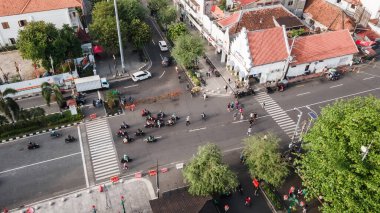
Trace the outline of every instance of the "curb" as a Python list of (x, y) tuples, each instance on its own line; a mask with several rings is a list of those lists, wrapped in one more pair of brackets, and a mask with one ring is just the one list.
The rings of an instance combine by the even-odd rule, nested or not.
[(15, 98), (15, 100), (20, 100), (28, 98), (40, 96), (42, 94), (38, 93), (34, 93), (36, 94), (30, 94), (26, 96), (23, 96)]
[(79, 122), (64, 125), (55, 127), (55, 128), (46, 129), (31, 133), (23, 135), (24, 136), (19, 136), (6, 139), (1, 141), (0, 144), (4, 144), (4, 143), (13, 141), (19, 139), (24, 138), (28, 138), (28, 137), (37, 135), (52, 131), (53, 129), (56, 130), (77, 125), (84, 123), (83, 121)]

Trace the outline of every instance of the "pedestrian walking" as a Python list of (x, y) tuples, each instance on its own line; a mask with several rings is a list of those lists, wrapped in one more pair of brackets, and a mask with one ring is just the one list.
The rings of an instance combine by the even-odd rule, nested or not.
[(205, 92), (204, 91), (203, 96), (204, 100), (206, 100), (207, 96)]
[(251, 120), (254, 116), (254, 113), (252, 111), (250, 114), (250, 115)]
[(254, 119), (252, 118), (251, 117), (249, 121), (250, 125), (251, 126), (252, 126), (254, 122)]
[(251, 136), (252, 130), (252, 128), (250, 126), (247, 131), (247, 135), (250, 136)]
[(235, 107), (233, 100), (231, 103), (231, 110), (234, 110), (234, 105)]
[(241, 112), (240, 116), (240, 120), (243, 120), (244, 118), (244, 116)]
[(228, 83), (230, 84), (231, 83), (231, 79), (229, 77), (228, 79)]
[(236, 111), (233, 115), (234, 121), (238, 120), (237, 119), (237, 113)]
[(265, 102), (262, 102), (261, 105), (262, 108), (265, 109)]
[(226, 94), (228, 90), (228, 85), (225, 86)]
[(243, 112), (243, 108), (240, 107), (239, 110), (239, 112), (242, 116)]
[(187, 116), (186, 119), (186, 126), (190, 125), (190, 116)]
[(128, 170), (128, 166), (126, 162), (123, 164), (123, 169)]
[(229, 209), (229, 206), (230, 205), (226, 204), (224, 206), (224, 210), (226, 213)]
[(187, 90), (191, 89), (190, 88), (189, 82), (186, 86)]
[(243, 189), (241, 184), (239, 182), (239, 185), (237, 186), (237, 190), (242, 196), (243, 192)]
[(227, 107), (228, 112), (232, 111), (231, 110), (231, 104), (229, 103), (228, 102)]
[(253, 180), (253, 184), (255, 189), (254, 194), (256, 196), (258, 196), (257, 191), (258, 193), (259, 185), (260, 185), (258, 180), (255, 178)]

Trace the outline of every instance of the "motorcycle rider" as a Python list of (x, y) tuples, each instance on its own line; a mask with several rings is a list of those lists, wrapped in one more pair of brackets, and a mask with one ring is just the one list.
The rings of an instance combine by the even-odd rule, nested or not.
[(148, 141), (149, 142), (153, 142), (154, 140), (154, 136), (150, 135), (150, 137), (149, 135), (147, 139)]
[(157, 120), (157, 125), (160, 129), (161, 127), (161, 121), (159, 120)]
[(143, 131), (139, 128), (138, 127), (137, 134), (141, 134), (139, 135), (143, 134)]
[(178, 117), (177, 117), (175, 113), (173, 113), (171, 117), (172, 120), (173, 118), (173, 121), (176, 121)]
[(204, 121), (206, 118), (206, 116), (204, 112), (203, 113), (202, 111), (201, 116)]
[(190, 116), (187, 116), (186, 119), (186, 126), (190, 125)]
[(130, 160), (129, 156), (126, 154), (123, 155), (123, 159), (125, 162), (129, 162)]

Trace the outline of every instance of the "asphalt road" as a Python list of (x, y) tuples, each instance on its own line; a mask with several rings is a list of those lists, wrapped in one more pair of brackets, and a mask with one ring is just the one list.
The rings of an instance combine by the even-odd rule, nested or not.
[[(0, 195), (0, 209), (7, 207), (8, 209), (16, 207), (59, 194), (85, 187), (85, 181), (80, 146), (79, 142), (65, 144), (64, 139), (69, 134), (78, 138), (78, 131), (76, 127), (59, 130), (64, 135), (59, 138), (51, 138), (49, 133), (42, 134), (36, 136), (7, 143), (0, 144), (0, 160), (3, 164), (0, 164)], [(30, 141), (38, 143), (41, 147), (34, 150), (27, 150), (27, 143)]]

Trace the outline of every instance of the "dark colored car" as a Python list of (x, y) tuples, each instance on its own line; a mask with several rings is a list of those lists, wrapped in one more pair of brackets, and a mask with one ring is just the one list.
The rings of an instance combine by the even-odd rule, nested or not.
[(162, 65), (168, 67), (166, 66), (170, 66), (172, 63), (172, 58), (170, 57), (163, 57), (162, 61)]

